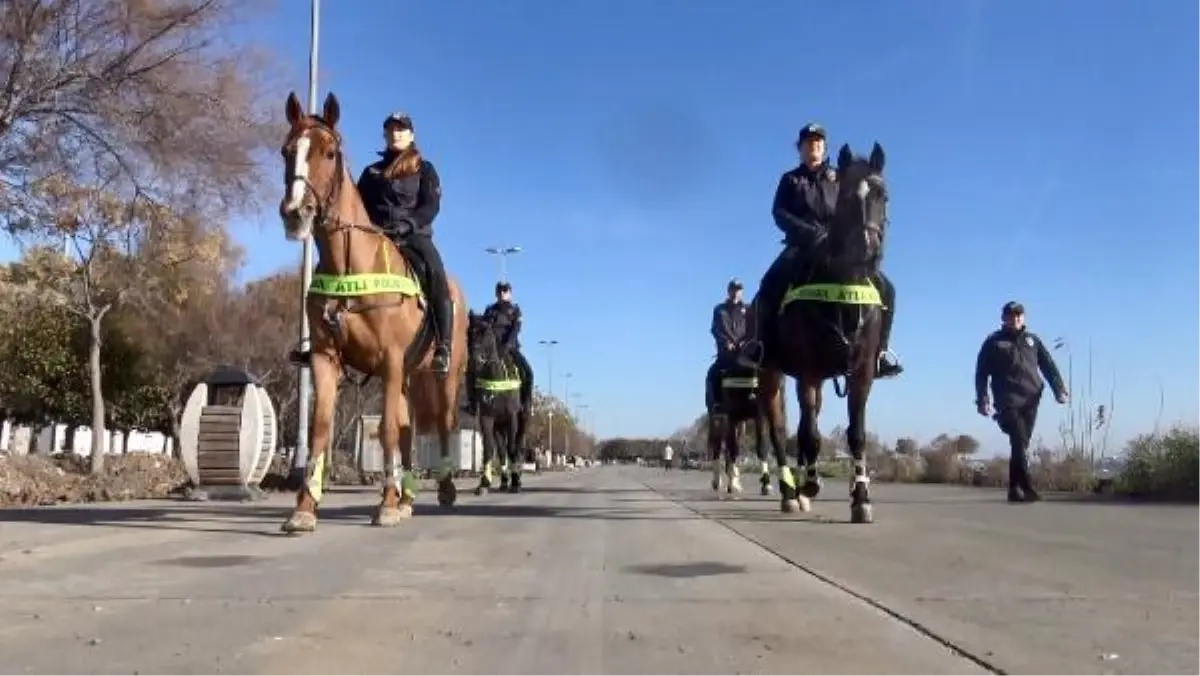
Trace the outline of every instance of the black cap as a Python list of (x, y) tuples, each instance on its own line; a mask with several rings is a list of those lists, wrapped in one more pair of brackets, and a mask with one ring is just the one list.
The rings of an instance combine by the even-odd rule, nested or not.
[(1025, 309), (1022, 304), (1016, 301), (1008, 301), (1002, 308), (1002, 316), (1017, 316), (1025, 314)]
[(392, 125), (399, 125), (402, 129), (413, 130), (413, 127), (411, 118), (408, 114), (401, 111), (397, 111), (390, 114), (383, 122), (383, 128), (385, 129)]
[(742, 283), (737, 277), (730, 279), (727, 285), (727, 290), (742, 289), (744, 288)]
[(798, 137), (798, 142), (802, 142), (810, 137), (818, 137), (824, 140), (827, 138), (825, 130), (820, 124), (814, 123), (809, 123), (800, 130)]
[(499, 294), (503, 291), (511, 291), (511, 284), (507, 281), (498, 281), (495, 286), (495, 293)]

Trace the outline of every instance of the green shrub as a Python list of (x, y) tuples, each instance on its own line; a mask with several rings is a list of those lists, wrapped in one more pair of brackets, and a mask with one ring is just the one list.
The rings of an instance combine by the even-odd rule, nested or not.
[(1141, 435), (1129, 443), (1126, 452), (1126, 463), (1116, 482), (1116, 491), (1145, 499), (1200, 501), (1200, 430), (1194, 427), (1176, 426), (1165, 433)]

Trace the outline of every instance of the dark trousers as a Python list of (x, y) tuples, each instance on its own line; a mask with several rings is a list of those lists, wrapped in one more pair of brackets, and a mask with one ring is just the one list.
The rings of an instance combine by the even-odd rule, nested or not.
[(1028, 464), (1028, 449), (1036, 422), (1040, 396), (1023, 405), (1005, 408), (997, 411), (996, 420), (1001, 430), (1010, 438), (1009, 493), (1019, 490), (1033, 491)]
[(447, 278), (442, 258), (431, 237), (413, 234), (397, 241), (400, 246), (410, 249), (420, 257), (426, 269), (429, 286), (426, 290), (437, 334), (442, 341), (449, 341), (452, 333), (453, 311), (451, 304)]

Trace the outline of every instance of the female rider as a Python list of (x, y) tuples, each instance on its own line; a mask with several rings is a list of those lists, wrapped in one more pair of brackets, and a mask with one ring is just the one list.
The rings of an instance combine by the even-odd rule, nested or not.
[(383, 122), (385, 149), (380, 153), (381, 159), (364, 170), (359, 178), (357, 186), (369, 216), (397, 245), (415, 252), (425, 263), (429, 280), (428, 298), (437, 337), (435, 342), (432, 369), (444, 375), (449, 369), (450, 346), (453, 333), (453, 308), (442, 258), (433, 242), (433, 223), (440, 210), (441, 187), (439, 177), (432, 163), (424, 158), (415, 143), (412, 119), (404, 113), (392, 113)]
[[(785, 248), (762, 278), (756, 303), (759, 345), (750, 342), (744, 356), (750, 361), (761, 364), (766, 356), (773, 354), (777, 312), (789, 282), (800, 277), (804, 271), (797, 268), (809, 265), (818, 245), (824, 237), (835, 211), (838, 192), (837, 175), (826, 159), (826, 132), (819, 124), (810, 123), (801, 129), (797, 142), (801, 164), (782, 175), (774, 199), (772, 211), (776, 225), (785, 235)], [(895, 308), (895, 290), (889, 279), (880, 270), (875, 277), (884, 303), (877, 377), (884, 378), (899, 375), (904, 369), (888, 348)]]

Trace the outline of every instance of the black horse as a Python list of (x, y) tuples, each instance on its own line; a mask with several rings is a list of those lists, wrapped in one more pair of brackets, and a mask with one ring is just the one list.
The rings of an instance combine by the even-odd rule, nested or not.
[(501, 348), (493, 324), (481, 315), (470, 312), (468, 322), (468, 343), (470, 384), (477, 389), (479, 426), (483, 442), (483, 468), (476, 494), (481, 495), (490, 491), (495, 473), (493, 458), (499, 458), (506, 467), (501, 470), (501, 488), (513, 493), (520, 492), (523, 455), (520, 445), (521, 383), (519, 371), (510, 358)]
[[(760, 493), (765, 496), (770, 494), (770, 473), (766, 444), (766, 412), (761, 405), (762, 399), (758, 392), (757, 369), (735, 365), (720, 374), (719, 386), (714, 393), (709, 393), (706, 386), (706, 408), (708, 412), (708, 445), (712, 461), (712, 490), (720, 491), (722, 474), (726, 476), (727, 492), (731, 494), (741, 492), (740, 472), (737, 465), (740, 454), (738, 435), (748, 422), (752, 424), (755, 434), (756, 454), (760, 462)], [(776, 458), (780, 466), (786, 466), (786, 459)], [(713, 397), (720, 397), (720, 401), (713, 401)]]
[(805, 267), (804, 277), (795, 277), (780, 307), (759, 308), (756, 301), (753, 312), (780, 312), (775, 340), (777, 354), (766, 355), (758, 387), (770, 419), (770, 438), (778, 459), (784, 452), (784, 402), (782, 390), (784, 375), (795, 377), (801, 413), (797, 434), (800, 460), (805, 470), (805, 482), (798, 490), (792, 470), (781, 464), (779, 483), (782, 511), (806, 511), (822, 486), (817, 471), (821, 440), (818, 424), (824, 380), (833, 378), (837, 396), (847, 396), (836, 379), (844, 377), (848, 383), (848, 417), (847, 440), (854, 464), (850, 490), (852, 523), (870, 523), (873, 519), (864, 449), (866, 408), (876, 371), (882, 324), (882, 300), (873, 280), (879, 270), (887, 221), (888, 193), (883, 174), (885, 159), (883, 148), (876, 142), (868, 160), (854, 154), (847, 144), (841, 147), (836, 163), (839, 185), (836, 209), (827, 236), (816, 248)]

